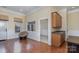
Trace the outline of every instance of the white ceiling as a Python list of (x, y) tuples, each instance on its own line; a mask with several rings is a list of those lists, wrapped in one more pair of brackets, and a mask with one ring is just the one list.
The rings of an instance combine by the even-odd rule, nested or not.
[(1, 7), (14, 11), (19, 12), (25, 14), (29, 13), (31, 11), (39, 8), (41, 6), (1, 6)]
[[(1, 6), (1, 7), (12, 10), (12, 11), (16, 11), (24, 14), (27, 14), (32, 11), (41, 7), (43, 6)], [(71, 10), (78, 9), (79, 7), (79, 6), (53, 6), (61, 9), (63, 8), (67, 8), (69, 12)], [(75, 8), (72, 8), (73, 7)]]
[(62, 9), (63, 8), (67, 8), (68, 10), (69, 11), (74, 10), (79, 8), (79, 6), (55, 6), (58, 8)]

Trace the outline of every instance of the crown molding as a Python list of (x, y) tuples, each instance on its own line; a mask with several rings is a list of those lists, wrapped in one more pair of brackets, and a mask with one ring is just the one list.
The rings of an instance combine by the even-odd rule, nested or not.
[(0, 7), (0, 11), (6, 12), (10, 14), (22, 16), (25, 16), (25, 14), (18, 12), (10, 10), (6, 8)]
[(40, 8), (33, 9), (33, 10), (28, 12), (26, 15), (27, 16), (41, 9), (42, 8), (44, 7), (38, 7)]
[(79, 9), (75, 9), (75, 10), (68, 11), (68, 13), (70, 13), (79, 12)]
[(30, 12), (26, 14), (27, 16), (31, 14), (40, 10), (41, 9), (47, 7), (45, 6), (46, 7), (41, 7), (31, 10), (33, 11), (28, 11)]

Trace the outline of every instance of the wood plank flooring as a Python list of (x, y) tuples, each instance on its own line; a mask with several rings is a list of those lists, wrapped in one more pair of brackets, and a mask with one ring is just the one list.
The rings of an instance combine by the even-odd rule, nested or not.
[(57, 47), (50, 46), (44, 43), (33, 40), (29, 39), (25, 40), (13, 39), (11, 40), (0, 41), (0, 53), (66, 53), (67, 51), (67, 47), (66, 49), (67, 44), (65, 43), (60, 47), (57, 48)]

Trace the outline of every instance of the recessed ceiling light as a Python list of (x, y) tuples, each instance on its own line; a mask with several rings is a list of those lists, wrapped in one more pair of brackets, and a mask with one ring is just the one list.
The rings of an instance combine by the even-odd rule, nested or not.
[(76, 7), (71, 7), (74, 8)]

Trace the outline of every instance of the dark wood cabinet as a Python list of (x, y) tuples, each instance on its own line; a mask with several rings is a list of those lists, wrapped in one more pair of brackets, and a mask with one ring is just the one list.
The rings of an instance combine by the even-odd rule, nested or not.
[(68, 53), (79, 53), (79, 44), (74, 43), (72, 42), (68, 42)]
[(57, 30), (56, 32), (52, 32), (52, 46), (58, 47), (62, 46), (61, 45), (65, 40), (65, 32), (64, 31), (60, 31), (58, 32)]
[(52, 21), (51, 19), (52, 24), (52, 28), (61, 28), (62, 26), (62, 18), (60, 14), (56, 12), (52, 12), (51, 15), (52, 19), (51, 17)]

